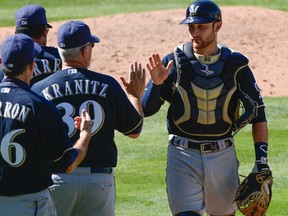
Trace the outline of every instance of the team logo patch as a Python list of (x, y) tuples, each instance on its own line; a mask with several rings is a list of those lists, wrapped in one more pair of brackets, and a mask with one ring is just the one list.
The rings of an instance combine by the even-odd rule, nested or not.
[(267, 153), (268, 151), (268, 146), (266, 145), (261, 145), (260, 148), (264, 153)]
[(195, 16), (197, 13), (197, 9), (198, 11), (199, 6), (196, 6), (196, 7), (193, 5), (189, 8), (190, 16)]
[(26, 20), (22, 20), (21, 23), (21, 25), (25, 26), (23, 25), (28, 25), (28, 22)]
[(59, 47), (62, 48), (66, 47), (65, 43), (59, 43)]
[(9, 93), (10, 92), (10, 88), (2, 88), (1, 91), (1, 93)]
[(208, 65), (202, 65), (205, 66), (205, 70), (199, 70), (208, 76), (215, 73), (214, 72), (214, 71), (209, 70), (209, 69)]
[(67, 73), (70, 74), (76, 74), (77, 73), (77, 69), (69, 69)]

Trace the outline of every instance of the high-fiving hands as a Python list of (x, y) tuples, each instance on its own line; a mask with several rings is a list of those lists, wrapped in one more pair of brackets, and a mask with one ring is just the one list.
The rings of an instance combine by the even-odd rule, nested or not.
[(166, 68), (165, 67), (162, 63), (161, 59), (158, 53), (157, 54), (153, 54), (153, 55), (149, 57), (149, 61), (146, 65), (148, 70), (149, 70), (152, 82), (156, 85), (161, 85), (167, 78), (169, 74), (171, 68), (173, 64), (173, 60), (169, 61), (169, 62)]
[(142, 98), (142, 97), (146, 83), (146, 73), (145, 68), (142, 68), (141, 64), (139, 64), (136, 62), (133, 63), (135, 64), (130, 64), (129, 71), (129, 75), (128, 82), (122, 75), (120, 78), (126, 90), (127, 94), (129, 94), (137, 98)]

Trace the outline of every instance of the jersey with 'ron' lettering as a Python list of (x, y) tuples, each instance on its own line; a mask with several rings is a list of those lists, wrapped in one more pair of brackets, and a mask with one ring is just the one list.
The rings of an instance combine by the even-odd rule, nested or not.
[[(0, 195), (5, 196), (14, 196), (23, 194), (34, 193), (45, 189), (53, 184), (51, 177), (50, 164), (60, 158), (61, 158), (64, 151), (71, 149), (71, 144), (69, 140), (62, 120), (60, 114), (55, 105), (37, 94), (32, 92), (29, 85), (17, 79), (7, 79), (5, 78), (0, 85), (0, 138), (1, 142), (0, 161)], [(70, 160), (66, 165), (71, 165)]]

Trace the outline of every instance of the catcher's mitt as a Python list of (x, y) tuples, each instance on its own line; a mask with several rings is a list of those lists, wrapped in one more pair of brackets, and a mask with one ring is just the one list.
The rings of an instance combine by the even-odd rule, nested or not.
[(254, 173), (250, 173), (249, 176), (244, 179), (240, 185), (237, 191), (235, 200), (237, 204), (239, 210), (243, 215), (248, 216), (265, 216), (267, 210), (271, 200), (272, 194), (272, 187), (273, 179), (271, 170), (267, 170)]

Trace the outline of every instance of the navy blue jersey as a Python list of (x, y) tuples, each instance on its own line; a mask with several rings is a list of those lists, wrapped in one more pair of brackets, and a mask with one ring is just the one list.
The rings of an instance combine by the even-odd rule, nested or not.
[(42, 51), (35, 59), (35, 64), (33, 76), (30, 82), (30, 85), (33, 85), (34, 83), (39, 81), (59, 70), (61, 70), (62, 66), (61, 58), (60, 57), (57, 48), (53, 47), (42, 46), (41, 45)]
[(92, 135), (87, 154), (80, 166), (85, 167), (89, 166), (100, 167), (115, 167), (117, 163), (117, 149), (114, 140), (114, 129), (126, 135), (138, 133), (141, 129), (142, 119), (131, 103), (123, 90), (117, 81), (113, 77), (84, 69), (67, 69), (58, 72), (33, 85), (32, 90), (49, 100), (54, 102), (62, 114), (63, 121), (66, 123), (69, 137), (74, 141), (78, 135), (74, 127), (73, 118), (81, 114), (81, 109), (87, 109), (91, 117), (93, 123), (92, 130)]
[(51, 162), (58, 160), (62, 155), (64, 151), (70, 149), (71, 147), (61, 116), (54, 104), (46, 100), (30, 90), (30, 86), (22, 81), (15, 79), (4, 79), (0, 85), (0, 118), (1, 122), (0, 127), (1, 152), (0, 157), (0, 195), (11, 196), (30, 193), (34, 193), (45, 189), (52, 184), (50, 166)]
[[(61, 58), (60, 57), (57, 48), (53, 47), (41, 46), (42, 50), (40, 54), (35, 58), (35, 62), (33, 76), (30, 81), (30, 85), (33, 85), (34, 83), (39, 81), (59, 70), (61, 70), (62, 66)], [(0, 69), (0, 82), (3, 78), (3, 71), (1, 66)]]
[[(169, 134), (174, 134), (192, 139), (209, 140), (220, 139), (230, 137), (233, 131), (235, 123), (237, 119), (236, 114), (239, 109), (239, 105), (240, 95), (245, 94), (249, 99), (257, 104), (257, 116), (250, 122), (257, 122), (266, 121), (263, 102), (260, 93), (253, 75), (248, 65), (248, 60), (242, 55), (238, 53), (227, 53), (229, 50), (223, 48), (220, 58), (217, 62), (210, 65), (204, 65), (198, 62), (196, 58), (190, 52), (190, 57), (181, 67), (178, 72), (175, 59), (175, 54), (171, 53), (163, 58), (162, 62), (166, 67), (170, 60), (175, 60), (169, 75), (162, 85), (155, 86), (150, 80), (145, 89), (142, 103), (145, 116), (154, 115), (167, 100), (170, 104), (167, 117), (167, 125)], [(179, 54), (179, 58), (188, 59), (184, 56)], [(226, 51), (226, 53), (225, 61), (223, 56)]]

